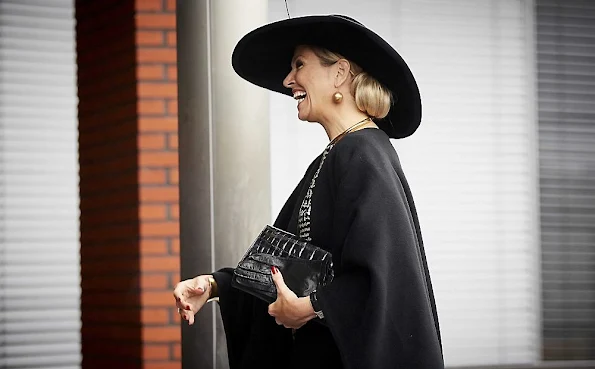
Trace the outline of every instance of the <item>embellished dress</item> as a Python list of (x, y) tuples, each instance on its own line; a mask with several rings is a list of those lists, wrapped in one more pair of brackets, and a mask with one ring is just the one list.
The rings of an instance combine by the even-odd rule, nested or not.
[(437, 313), (418, 220), (412, 196), (397, 155), (387, 135), (379, 129), (367, 128), (349, 134), (333, 145), (328, 145), (322, 154), (314, 160), (278, 215), (274, 225), (333, 253), (334, 281), (316, 292), (324, 315), (325, 324), (313, 321), (294, 331), (277, 325), (274, 318), (268, 315), (268, 304), (230, 286), (233, 268), (225, 268), (213, 273), (219, 287), (219, 303), (226, 336), (230, 369), (271, 368), (377, 369), (400, 368), (440, 369), (444, 367)]

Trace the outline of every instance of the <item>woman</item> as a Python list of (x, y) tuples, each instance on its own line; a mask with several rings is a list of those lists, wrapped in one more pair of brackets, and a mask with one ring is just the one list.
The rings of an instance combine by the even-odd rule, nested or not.
[(333, 282), (308, 296), (298, 297), (285, 285), (282, 273), (275, 269), (270, 273), (278, 291), (277, 300), (270, 305), (232, 287), (230, 283), (234, 269), (229, 268), (181, 282), (176, 287), (174, 293), (181, 316), (192, 325), (195, 315), (209, 298), (218, 297), (227, 340), (230, 368), (444, 368), (436, 309), (417, 217), (412, 197), (397, 156), (388, 138), (406, 138), (418, 128), (421, 118), (420, 96), (414, 79), (407, 65), (390, 45), (355, 20), (342, 16), (312, 16), (286, 20), (267, 25), (249, 33), (236, 46), (232, 60), (234, 68), (241, 77), (262, 87), (290, 95), (296, 100), (299, 120), (321, 123), (329, 138), (329, 145), (312, 163), (278, 215), (275, 225), (333, 253), (335, 276)]

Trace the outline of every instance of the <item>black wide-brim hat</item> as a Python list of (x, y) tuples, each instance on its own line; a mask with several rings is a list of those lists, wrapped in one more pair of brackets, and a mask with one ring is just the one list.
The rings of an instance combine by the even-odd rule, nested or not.
[(420, 124), (421, 118), (421, 103), (420, 94), (414, 77), (408, 66), (396, 50), (377, 34), (351, 18), (339, 15), (301, 17), (284, 20), (265, 25), (250, 32), (239, 41), (234, 50), (232, 58), (233, 68), (239, 76), (252, 83), (270, 90), (292, 96), (291, 90), (283, 86), (283, 81), (291, 69), (291, 61), (296, 47), (300, 45), (311, 45), (328, 49), (356, 63), (393, 93), (394, 103), (386, 117), (382, 119), (374, 119), (378, 126), (392, 138), (403, 138), (413, 134)]

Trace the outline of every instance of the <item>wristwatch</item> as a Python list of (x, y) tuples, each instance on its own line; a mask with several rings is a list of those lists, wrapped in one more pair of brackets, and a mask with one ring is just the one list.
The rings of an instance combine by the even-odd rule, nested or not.
[(319, 304), (316, 291), (314, 291), (309, 295), (310, 297), (310, 301), (313, 308), (314, 312), (317, 316), (320, 319), (324, 319), (324, 314)]
[(213, 301), (219, 301), (218, 291), (218, 287), (215, 278), (209, 275), (208, 279), (210, 286), (210, 292), (209, 297), (207, 301), (207, 303)]

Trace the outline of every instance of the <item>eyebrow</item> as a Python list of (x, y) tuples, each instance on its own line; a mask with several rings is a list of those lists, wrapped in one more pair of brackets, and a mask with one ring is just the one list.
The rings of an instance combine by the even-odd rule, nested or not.
[(301, 56), (303, 55), (300, 54), (296, 55), (292, 58), (291, 63), (292, 67), (293, 66), (298, 58), (303, 57)]

